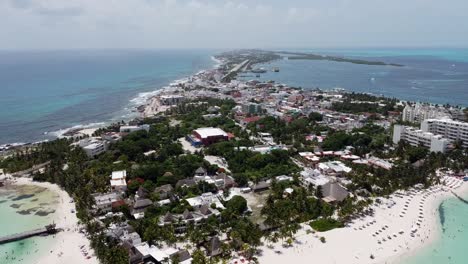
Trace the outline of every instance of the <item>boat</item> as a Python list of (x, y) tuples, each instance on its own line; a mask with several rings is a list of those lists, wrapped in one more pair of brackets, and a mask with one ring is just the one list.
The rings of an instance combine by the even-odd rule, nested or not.
[(258, 68), (256, 69), (252, 69), (251, 72), (254, 73), (266, 73), (266, 70), (263, 68)]
[(280, 71), (279, 67), (274, 67), (273, 70), (275, 72), (279, 72)]

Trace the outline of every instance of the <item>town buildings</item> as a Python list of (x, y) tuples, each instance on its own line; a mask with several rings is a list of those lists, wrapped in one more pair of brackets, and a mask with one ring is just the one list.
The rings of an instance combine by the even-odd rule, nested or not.
[(120, 171), (116, 171), (112, 172), (111, 177), (110, 183), (112, 192), (113, 191), (120, 192), (122, 192), (126, 191), (127, 187), (126, 178), (126, 171), (124, 170)]

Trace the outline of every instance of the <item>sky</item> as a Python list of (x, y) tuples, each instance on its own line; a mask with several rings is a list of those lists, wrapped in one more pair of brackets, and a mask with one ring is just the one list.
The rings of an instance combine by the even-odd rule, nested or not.
[(145, 49), (162, 48), (284, 48), (349, 47), (422, 47), (445, 46), (468, 47), (468, 20), (467, 16), (468, 0), (231, 0), (227, 1), (221, 0), (0, 0), (0, 49), (76, 49), (139, 48)]

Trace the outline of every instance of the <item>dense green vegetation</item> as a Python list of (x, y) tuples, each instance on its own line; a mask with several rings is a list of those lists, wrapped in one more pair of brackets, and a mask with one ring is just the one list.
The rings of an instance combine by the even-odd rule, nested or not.
[(385, 129), (379, 126), (372, 124), (368, 124), (360, 129), (354, 129), (351, 133), (347, 133), (343, 131), (334, 131), (329, 133), (323, 143), (321, 147), (325, 150), (331, 150), (335, 151), (344, 149), (347, 146), (351, 146), (355, 148), (355, 152), (358, 156), (373, 151), (378, 151), (382, 149), (386, 143), (389, 143), (390, 139)]
[(314, 230), (321, 232), (325, 232), (336, 228), (340, 228), (344, 226), (343, 223), (340, 222), (334, 219), (328, 218), (320, 218), (322, 219), (318, 219), (311, 222), (310, 225)]
[[(273, 150), (267, 154), (256, 153), (246, 149), (241, 150), (232, 142), (222, 142), (211, 145), (205, 152), (206, 154), (224, 157), (227, 161), (230, 169), (235, 175), (240, 174), (244, 175), (249, 179), (256, 181), (258, 181), (264, 178), (286, 174), (290, 174), (298, 171), (298, 167), (290, 160), (288, 151), (280, 150)], [(235, 177), (243, 177), (239, 175)]]
[(345, 94), (342, 102), (334, 102), (332, 105), (332, 109), (339, 112), (358, 114), (365, 113), (374, 113), (381, 114), (387, 116), (389, 111), (397, 111), (401, 110), (395, 104), (399, 101), (396, 99), (391, 99), (382, 97), (378, 97), (366, 94), (354, 93), (349, 93)]

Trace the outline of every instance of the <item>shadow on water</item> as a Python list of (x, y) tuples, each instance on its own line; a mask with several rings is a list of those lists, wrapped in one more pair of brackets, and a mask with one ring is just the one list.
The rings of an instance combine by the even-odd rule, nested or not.
[(443, 233), (445, 233), (445, 219), (446, 221), (445, 215), (445, 211), (442, 203), (441, 205), (440, 203), (439, 208), (439, 215), (442, 228)]

